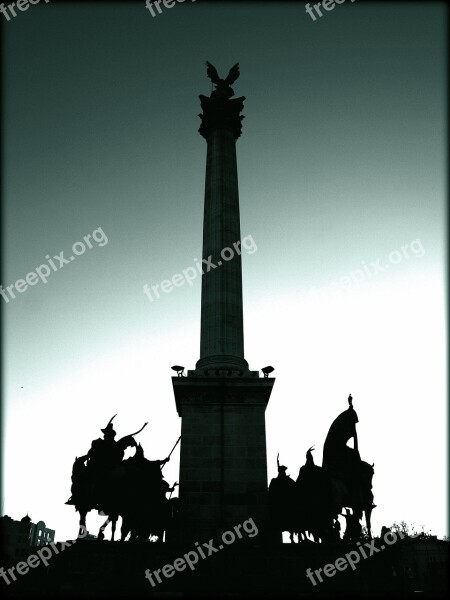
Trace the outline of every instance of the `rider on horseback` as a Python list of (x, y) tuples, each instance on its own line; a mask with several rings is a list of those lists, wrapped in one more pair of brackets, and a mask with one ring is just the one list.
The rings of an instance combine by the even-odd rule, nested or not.
[(112, 421), (116, 415), (114, 415), (110, 420), (105, 428), (101, 430), (103, 434), (103, 439), (99, 438), (93, 441), (90, 449), (87, 455), (88, 461), (88, 466), (90, 470), (100, 473), (114, 468), (120, 465), (123, 459), (125, 451), (127, 447), (135, 447), (136, 443), (132, 435), (126, 436), (115, 442), (116, 433), (112, 425)]
[[(166, 459), (153, 461), (145, 459), (142, 447), (134, 441), (134, 436), (141, 432), (147, 423), (138, 431), (115, 441), (116, 433), (112, 427), (113, 416), (102, 431), (103, 437), (93, 441), (90, 450), (86, 455), (76, 459), (72, 471), (72, 496), (66, 503), (74, 506), (80, 517), (80, 527), (86, 528), (86, 516), (92, 509), (109, 517), (98, 533), (98, 539), (104, 539), (104, 529), (111, 522), (111, 537), (113, 541), (118, 518), (122, 516), (122, 540), (130, 533), (134, 539), (146, 539), (153, 534), (162, 540), (164, 530), (173, 512), (165, 493), (174, 491), (175, 485), (170, 487), (164, 479), (161, 472), (162, 466), (168, 462), (172, 453), (179, 442), (179, 438)], [(126, 448), (131, 446), (136, 448), (135, 455), (123, 461)]]
[[(76, 505), (76, 498), (74, 498), (74, 488), (81, 491), (81, 487), (85, 488), (88, 483), (92, 495), (96, 498), (97, 504), (103, 495), (105, 481), (112, 471), (121, 466), (126, 448), (131, 447), (136, 447), (136, 442), (133, 436), (140, 432), (147, 424), (147, 423), (136, 433), (126, 436), (117, 441), (115, 439), (116, 433), (113, 427), (112, 422), (116, 415), (114, 415), (110, 420), (105, 428), (101, 430), (103, 434), (103, 439), (99, 438), (93, 441), (90, 449), (86, 455), (76, 460), (74, 465), (73, 474), (72, 495), (66, 503), (70, 505)], [(78, 485), (83, 482), (84, 486)]]
[[(352, 521), (354, 525), (348, 533), (355, 538), (358, 534), (356, 528), (359, 527), (359, 520), (364, 510), (366, 517), (367, 527), (370, 535), (370, 513), (375, 506), (373, 502), (372, 479), (374, 472), (373, 466), (362, 460), (359, 453), (356, 426), (358, 422), (358, 417), (353, 407), (351, 394), (348, 398), (349, 407), (336, 418), (330, 428), (324, 445), (323, 456), (323, 468), (337, 487), (337, 496), (341, 496), (339, 503), (343, 506), (351, 507), (353, 511)], [(346, 444), (352, 437), (354, 441), (354, 448), (350, 447)]]
[(287, 473), (287, 467), (279, 464), (279, 454), (277, 457), (277, 464), (278, 476), (272, 479), (269, 486), (269, 507), (272, 520), (276, 527), (280, 531), (294, 531), (293, 525), (296, 503), (296, 486), (294, 481)]
[[(352, 395), (348, 396), (349, 408), (338, 416), (331, 426), (324, 445), (323, 456), (323, 468), (332, 473), (339, 476), (344, 481), (351, 486), (355, 480), (360, 478), (361, 466), (361, 460), (358, 448), (358, 441), (356, 427), (356, 423), (358, 423), (358, 418), (352, 404)], [(354, 448), (347, 446), (347, 443), (352, 437), (354, 441)]]

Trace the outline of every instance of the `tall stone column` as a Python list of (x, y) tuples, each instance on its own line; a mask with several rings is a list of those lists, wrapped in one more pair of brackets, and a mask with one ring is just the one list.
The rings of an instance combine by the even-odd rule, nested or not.
[(248, 372), (248, 365), (244, 358), (243, 315), (239, 196), (236, 153), (236, 140), (241, 132), (241, 121), (243, 117), (239, 114), (243, 107), (243, 98), (232, 100), (224, 98), (208, 98), (200, 95), (203, 111), (200, 132), (207, 142), (207, 153), (204, 206), (203, 245), (203, 256), (206, 272), (202, 279), (201, 325), (200, 359), (197, 363), (197, 372), (205, 374), (209, 369), (237, 371), (241, 374)]
[(180, 459), (179, 515), (177, 528), (169, 532), (167, 539), (190, 542), (220, 538), (221, 533), (252, 517), (261, 532), (267, 524), (267, 473), (265, 411), (274, 382), (274, 378), (259, 378), (259, 371), (250, 371), (244, 355), (241, 255), (239, 251), (240, 233), (239, 196), (236, 157), (236, 141), (241, 133), (243, 98), (232, 99), (233, 93), (226, 79), (215, 81), (216, 89), (210, 97), (200, 96), (202, 108), (200, 133), (207, 142), (203, 243), (203, 259), (215, 268), (205, 266), (202, 283), (200, 358), (194, 370), (188, 370), (187, 377), (172, 377), (177, 410), (182, 420)]

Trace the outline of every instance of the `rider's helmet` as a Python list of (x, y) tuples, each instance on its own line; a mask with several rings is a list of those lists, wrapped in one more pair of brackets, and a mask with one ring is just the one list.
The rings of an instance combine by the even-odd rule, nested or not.
[(110, 420), (105, 428), (101, 430), (104, 435), (105, 439), (107, 437), (113, 438), (117, 435), (116, 434), (115, 430), (113, 429), (112, 422), (116, 415), (114, 415)]

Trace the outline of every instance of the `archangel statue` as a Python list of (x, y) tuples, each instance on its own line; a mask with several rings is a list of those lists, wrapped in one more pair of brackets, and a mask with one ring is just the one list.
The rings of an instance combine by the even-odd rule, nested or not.
[(220, 78), (216, 69), (210, 62), (206, 61), (207, 69), (207, 75), (215, 86), (215, 88), (211, 95), (211, 98), (216, 99), (229, 99), (235, 94), (231, 86), (238, 78), (240, 74), (239, 69), (239, 63), (236, 63), (230, 70), (225, 80)]
[(200, 116), (202, 122), (199, 131), (202, 136), (208, 140), (212, 132), (218, 130), (227, 130), (231, 132), (236, 139), (240, 136), (242, 128), (241, 122), (244, 117), (241, 114), (245, 97), (233, 98), (234, 92), (231, 86), (238, 78), (240, 74), (238, 62), (233, 66), (224, 80), (220, 78), (216, 69), (210, 62), (206, 61), (207, 69), (207, 75), (211, 80), (215, 87), (210, 96), (199, 95), (203, 112)]

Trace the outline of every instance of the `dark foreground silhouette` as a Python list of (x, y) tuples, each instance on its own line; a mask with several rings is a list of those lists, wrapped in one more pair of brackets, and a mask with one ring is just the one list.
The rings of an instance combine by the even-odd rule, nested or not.
[[(374, 467), (361, 459), (359, 454), (356, 427), (358, 419), (352, 403), (352, 397), (348, 396), (349, 408), (338, 416), (331, 426), (325, 441), (322, 467), (315, 465), (312, 453), (313, 447), (306, 452), (306, 463), (301, 467), (296, 481), (287, 475), (287, 467), (278, 465), (278, 476), (270, 481), (269, 494), (271, 519), (276, 529), (281, 532), (288, 531), (293, 542), (296, 533), (299, 541), (307, 541), (308, 533), (316, 541), (332, 542), (341, 540), (338, 514), (346, 518), (345, 540), (358, 541), (362, 536), (361, 518), (365, 515), (368, 538), (372, 539), (371, 528), (371, 514), (374, 507), (372, 488), (372, 482)], [(354, 448), (347, 446), (347, 442), (353, 438)]]
[[(162, 541), (165, 529), (172, 518), (176, 505), (175, 500), (167, 499), (166, 494), (174, 491), (175, 485), (170, 487), (163, 477), (161, 469), (169, 460), (170, 456), (163, 460), (151, 461), (145, 458), (142, 446), (133, 439), (145, 426), (135, 433), (115, 441), (116, 434), (112, 425), (113, 416), (106, 427), (102, 429), (103, 437), (93, 441), (89, 452), (84, 456), (75, 459), (72, 472), (72, 496), (65, 504), (73, 505), (80, 516), (80, 532), (86, 528), (86, 517), (89, 511), (94, 510), (107, 516), (106, 522), (101, 527), (97, 538), (104, 539), (104, 531), (109, 522), (112, 527), (112, 540), (114, 540), (116, 525), (119, 516), (122, 517), (121, 542), (127, 539), (144, 541), (153, 536)], [(135, 456), (124, 460), (124, 452), (129, 447), (135, 447)]]

